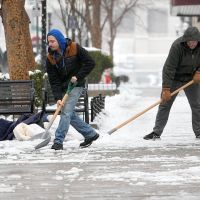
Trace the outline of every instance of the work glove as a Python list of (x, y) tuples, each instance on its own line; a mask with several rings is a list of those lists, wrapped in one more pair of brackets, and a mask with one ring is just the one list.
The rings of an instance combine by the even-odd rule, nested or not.
[(171, 95), (170, 88), (163, 88), (162, 90), (161, 97), (162, 103), (165, 103), (171, 99)]
[(200, 71), (196, 71), (193, 77), (194, 84), (195, 83), (200, 83)]

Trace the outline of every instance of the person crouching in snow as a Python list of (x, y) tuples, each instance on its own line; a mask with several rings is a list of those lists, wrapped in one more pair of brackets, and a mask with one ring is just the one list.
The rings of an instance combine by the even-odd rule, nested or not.
[(199, 30), (195, 27), (189, 27), (184, 33), (184, 35), (175, 40), (171, 47), (169, 54), (163, 68), (162, 85), (162, 90), (161, 97), (162, 101), (159, 106), (154, 128), (153, 127), (153, 132), (143, 137), (143, 139), (148, 140), (152, 140), (159, 139), (161, 135), (168, 120), (169, 115), (171, 107), (177, 95), (177, 94), (171, 97), (171, 93), (188, 82), (193, 79), (194, 84), (185, 89), (184, 90), (192, 111), (192, 122), (193, 130), (195, 134), (196, 138), (200, 138), (200, 76), (200, 34)]
[[(61, 112), (59, 124), (56, 130), (55, 135), (54, 143), (51, 148), (57, 150), (63, 150), (63, 142), (68, 131), (70, 123), (80, 134), (82, 134), (85, 139), (80, 145), (80, 147), (86, 147), (90, 145), (95, 140), (99, 137), (99, 136), (91, 126), (83, 121), (76, 113), (74, 110), (77, 102), (84, 88), (86, 76), (91, 72), (95, 65), (93, 59), (91, 58), (86, 50), (76, 43), (71, 41), (69, 38), (65, 38), (63, 34), (57, 29), (52, 29), (47, 35), (47, 39), (49, 47), (48, 50), (48, 54), (46, 62), (46, 68), (49, 80), (54, 97), (57, 102), (57, 105), (62, 105), (63, 107)], [(61, 100), (65, 93), (68, 86), (69, 82), (71, 82), (76, 85), (70, 93), (67, 102), (63, 106)]]

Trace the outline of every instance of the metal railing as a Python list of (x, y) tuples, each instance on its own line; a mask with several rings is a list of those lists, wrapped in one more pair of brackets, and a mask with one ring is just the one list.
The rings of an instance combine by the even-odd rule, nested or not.
[(102, 111), (105, 107), (105, 97), (103, 97), (100, 93), (99, 95), (92, 98), (91, 101), (91, 122), (93, 122), (96, 116), (101, 112), (102, 112)]

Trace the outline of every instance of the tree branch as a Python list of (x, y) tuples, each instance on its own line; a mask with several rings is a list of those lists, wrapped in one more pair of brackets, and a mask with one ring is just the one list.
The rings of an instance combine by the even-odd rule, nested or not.
[(114, 26), (119, 26), (122, 20), (127, 13), (135, 7), (137, 6), (137, 4), (138, 0), (136, 0), (133, 2), (131, 1), (127, 3), (124, 3), (125, 6), (121, 14), (114, 22)]
[(108, 15), (107, 13), (106, 17), (105, 17), (103, 22), (101, 26), (101, 31), (103, 31), (105, 25), (108, 19)]

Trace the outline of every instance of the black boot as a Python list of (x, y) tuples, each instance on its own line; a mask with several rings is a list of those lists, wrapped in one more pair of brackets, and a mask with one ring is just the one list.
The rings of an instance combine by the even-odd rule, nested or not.
[(51, 149), (58, 150), (63, 150), (63, 144), (58, 143), (54, 143), (51, 148)]
[(91, 145), (93, 141), (97, 140), (99, 138), (99, 134), (96, 134), (96, 135), (90, 138), (84, 140), (84, 142), (80, 143), (80, 147), (83, 148), (87, 147)]
[(151, 133), (143, 137), (143, 139), (148, 140), (153, 140), (160, 139), (160, 136), (154, 132)]

